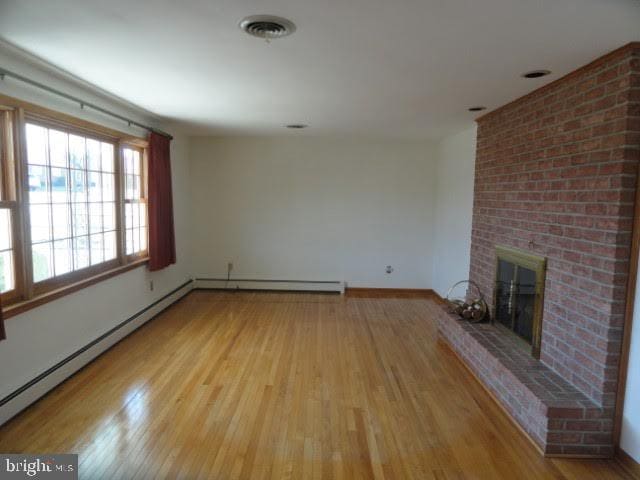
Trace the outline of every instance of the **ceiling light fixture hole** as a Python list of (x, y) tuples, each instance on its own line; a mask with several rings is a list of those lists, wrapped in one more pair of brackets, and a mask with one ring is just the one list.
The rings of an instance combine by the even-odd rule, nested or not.
[(285, 127), (289, 129), (304, 129), (308, 127), (308, 125), (306, 124), (289, 124), (285, 126)]

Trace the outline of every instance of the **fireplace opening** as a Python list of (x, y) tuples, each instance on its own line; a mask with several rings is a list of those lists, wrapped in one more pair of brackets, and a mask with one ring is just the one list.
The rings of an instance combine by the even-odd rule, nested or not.
[(532, 354), (535, 358), (539, 358), (541, 341), (542, 321), (543, 294), (545, 279), (546, 259), (529, 253), (510, 248), (498, 246), (496, 250), (496, 280), (494, 298), (494, 309), (493, 322), (511, 331), (530, 345)]

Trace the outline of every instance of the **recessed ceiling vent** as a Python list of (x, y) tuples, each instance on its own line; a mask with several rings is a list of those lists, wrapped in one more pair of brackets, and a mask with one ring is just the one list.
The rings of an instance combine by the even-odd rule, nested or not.
[(281, 38), (289, 35), (296, 31), (296, 27), (294, 23), (284, 18), (268, 15), (255, 15), (244, 18), (239, 25), (241, 29), (250, 35), (267, 40)]

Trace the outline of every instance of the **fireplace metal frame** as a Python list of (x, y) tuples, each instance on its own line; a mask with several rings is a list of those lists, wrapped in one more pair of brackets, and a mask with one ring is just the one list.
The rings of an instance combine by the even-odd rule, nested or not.
[[(522, 267), (534, 271), (536, 275), (535, 295), (533, 318), (531, 353), (534, 358), (539, 359), (540, 355), (542, 330), (542, 322), (547, 259), (543, 257), (511, 247), (501, 246), (496, 246), (495, 249), (496, 254), (494, 279), (497, 279), (499, 265), (499, 261), (502, 260), (513, 263), (517, 267)], [(493, 292), (493, 308), (492, 323), (497, 326), (498, 324), (495, 319), (495, 314), (497, 307), (497, 289), (494, 283)], [(515, 335), (515, 332), (509, 332)]]

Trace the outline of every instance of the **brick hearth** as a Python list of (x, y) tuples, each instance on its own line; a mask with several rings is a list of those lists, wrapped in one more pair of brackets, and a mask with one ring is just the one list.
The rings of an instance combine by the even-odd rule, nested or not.
[(441, 306), (434, 303), (432, 311), (437, 319), (439, 331), (478, 378), (491, 392), (545, 454), (609, 456), (613, 453), (611, 442), (612, 410), (601, 408), (557, 374), (531, 356), (530, 349), (524, 348), (520, 340), (498, 327), (488, 324), (472, 324), (449, 313)]
[[(637, 171), (640, 158), (640, 43), (626, 46), (534, 92), (478, 119), (478, 126), (470, 278), (479, 284), (485, 298), (493, 299), (496, 245), (518, 248), (547, 258), (540, 361), (513, 352), (507, 335), (497, 335), (494, 325), (470, 326), (448, 316), (441, 318), (441, 333), (545, 452), (571, 454), (609, 454), (621, 347)], [(508, 362), (504, 355), (515, 355), (518, 362)], [(564, 412), (559, 414), (558, 399)]]

